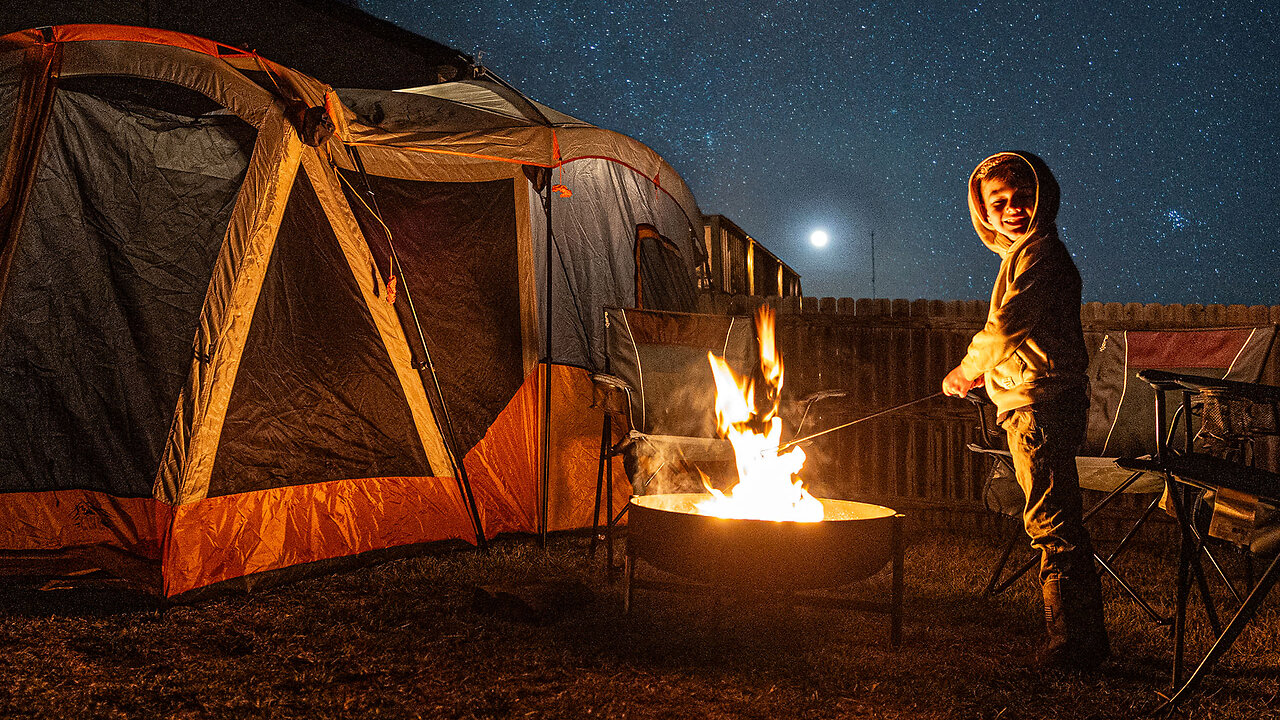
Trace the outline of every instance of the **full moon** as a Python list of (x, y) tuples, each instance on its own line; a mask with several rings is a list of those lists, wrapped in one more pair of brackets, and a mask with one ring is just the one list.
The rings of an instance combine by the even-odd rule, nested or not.
[(830, 240), (829, 235), (826, 230), (819, 229), (814, 231), (809, 235), (809, 240), (812, 246), (816, 248), (821, 248), (826, 246)]

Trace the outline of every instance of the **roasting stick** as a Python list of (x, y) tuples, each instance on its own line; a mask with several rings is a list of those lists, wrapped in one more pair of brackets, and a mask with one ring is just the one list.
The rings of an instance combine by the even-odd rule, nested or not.
[(791, 447), (818, 437), (859, 423), (909, 407), (943, 395), (941, 390), (928, 396), (916, 399), (857, 419), (799, 438), (791, 440), (778, 446), (778, 454)]

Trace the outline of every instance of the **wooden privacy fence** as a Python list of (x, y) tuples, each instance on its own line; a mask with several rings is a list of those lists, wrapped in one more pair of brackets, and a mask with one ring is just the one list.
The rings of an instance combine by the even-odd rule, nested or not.
[[(960, 361), (972, 335), (984, 325), (987, 301), (880, 300), (840, 298), (768, 298), (736, 296), (720, 299), (718, 311), (747, 315), (766, 302), (779, 310), (778, 341), (785, 367), (786, 437), (810, 433), (938, 392), (942, 378)], [(976, 436), (977, 418), (971, 405), (964, 400), (940, 397), (830, 434), (807, 444), (806, 482), (818, 496), (886, 501), (903, 507), (981, 510), (986, 465), (965, 447)], [(1280, 306), (1164, 305), (1132, 303), (1088, 303), (1082, 307), (1082, 320), (1090, 352), (1097, 350), (1105, 333), (1112, 331), (1263, 325), (1280, 322)], [(1261, 382), (1280, 385), (1280, 366), (1273, 351), (1267, 360)], [(825, 392), (845, 393), (808, 402), (802, 400)]]

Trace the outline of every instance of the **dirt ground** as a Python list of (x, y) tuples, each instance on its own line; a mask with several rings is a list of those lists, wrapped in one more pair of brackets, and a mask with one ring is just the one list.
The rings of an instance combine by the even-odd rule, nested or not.
[[(1131, 718), (1153, 710), (1168, 690), (1171, 647), (1167, 632), (1150, 623), (1113, 583), (1104, 581), (1114, 658), (1098, 673), (1059, 673), (1026, 668), (1017, 660), (1032, 649), (1040, 631), (1038, 591), (1028, 579), (994, 599), (979, 596), (987, 570), (997, 555), (998, 540), (985, 532), (915, 531), (906, 557), (906, 620), (901, 648), (890, 647), (887, 617), (859, 612), (734, 601), (732, 597), (643, 592), (629, 615), (621, 611), (621, 583), (608, 583), (601, 556), (588, 562), (585, 536), (554, 537), (546, 552), (526, 538), (500, 539), (488, 554), (452, 549), (250, 593), (173, 607), (115, 589), (47, 589), (8, 583), (0, 593), (0, 711), (3, 717), (344, 718), (1054, 718)], [(1224, 661), (1176, 716), (1218, 720), (1280, 717), (1280, 612), (1274, 597)], [(1172, 552), (1161, 546), (1140, 546), (1126, 564), (1160, 607), (1171, 607)], [(549, 580), (550, 593), (528, 607), (493, 590)], [(888, 572), (842, 591), (850, 596), (885, 598)], [(1191, 654), (1205, 649), (1204, 615), (1192, 612)]]

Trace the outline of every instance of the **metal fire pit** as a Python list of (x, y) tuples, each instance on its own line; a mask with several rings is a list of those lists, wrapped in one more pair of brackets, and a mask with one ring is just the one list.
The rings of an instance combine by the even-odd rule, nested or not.
[[(625, 577), (624, 612), (629, 612), (635, 589), (675, 591), (702, 588), (732, 589), (736, 594), (786, 594), (794, 602), (891, 614), (891, 643), (896, 646), (900, 641), (902, 592), (902, 515), (886, 507), (857, 502), (821, 499), (827, 518), (820, 522), (785, 522), (745, 519), (728, 519), (696, 514), (694, 505), (710, 497), (704, 494), (662, 494), (632, 497), (630, 504)], [(868, 601), (798, 593), (844, 586), (870, 577), (892, 564), (892, 591), (889, 601)], [(695, 584), (640, 580), (635, 577), (638, 560)]]

